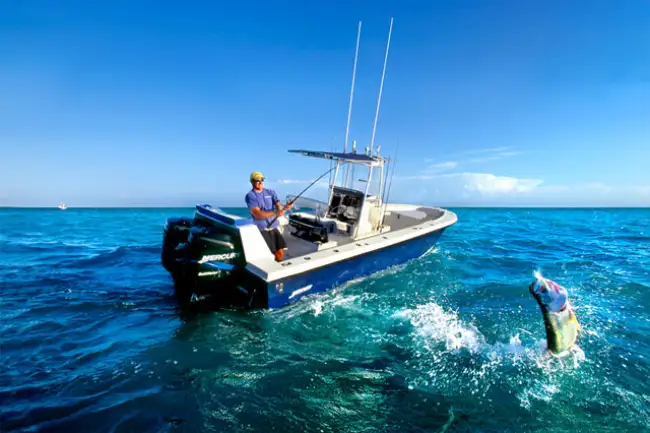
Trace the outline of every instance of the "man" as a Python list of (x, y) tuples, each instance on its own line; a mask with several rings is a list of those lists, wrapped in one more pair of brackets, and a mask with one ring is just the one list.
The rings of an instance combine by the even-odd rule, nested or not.
[[(274, 190), (264, 188), (264, 176), (259, 172), (253, 172), (250, 176), (250, 180), (252, 188), (245, 196), (246, 203), (255, 224), (259, 229), (269, 248), (274, 255), (277, 262), (283, 261), (284, 251), (287, 247), (286, 243), (282, 235), (278, 229), (279, 225), (277, 218), (283, 215), (285, 211), (290, 209), (292, 205), (283, 206)], [(277, 211), (273, 210), (277, 207)]]

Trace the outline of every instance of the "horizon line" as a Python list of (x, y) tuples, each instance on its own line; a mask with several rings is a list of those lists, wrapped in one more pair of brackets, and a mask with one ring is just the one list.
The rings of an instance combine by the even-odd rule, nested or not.
[[(431, 207), (436, 207), (446, 209), (456, 208), (457, 209), (500, 209), (504, 208), (521, 209), (650, 209), (650, 205), (597, 205), (593, 206), (579, 205), (572, 206), (568, 205), (444, 205), (436, 206), (432, 205)], [(133, 205), (129, 206), (123, 205), (104, 206), (90, 205), (81, 205), (79, 206), (68, 206), (66, 210), (77, 209), (191, 209), (196, 207), (196, 205), (185, 205), (187, 206), (173, 205), (166, 206), (160, 205)], [(59, 210), (57, 206), (41, 206), (37, 205), (23, 206), (0, 205), (0, 209), (26, 209)], [(246, 207), (240, 206), (216, 206), (221, 208), (238, 209), (246, 209)]]

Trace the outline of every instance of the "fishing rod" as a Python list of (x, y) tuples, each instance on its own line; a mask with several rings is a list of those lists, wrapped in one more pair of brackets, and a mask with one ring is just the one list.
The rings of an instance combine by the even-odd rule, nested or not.
[[(331, 168), (320, 176), (305, 188), (292, 200), (288, 200), (287, 202), (287, 206), (291, 205), (296, 202), (297, 199), (305, 192), (321, 179), (325, 176), (332, 172), (336, 167), (336, 166)], [(269, 227), (276, 221), (279, 216), (276, 215), (272, 221), (268, 223), (267, 227)]]

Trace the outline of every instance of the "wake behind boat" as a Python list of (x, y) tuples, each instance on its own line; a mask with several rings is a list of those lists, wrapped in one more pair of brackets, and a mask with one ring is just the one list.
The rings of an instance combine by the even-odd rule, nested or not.
[[(283, 261), (277, 262), (258, 228), (251, 219), (234, 216), (208, 204), (198, 204), (193, 218), (169, 218), (164, 227), (162, 263), (173, 278), (176, 292), (183, 301), (198, 301), (210, 298), (220, 304), (267, 308), (278, 308), (296, 301), (304, 296), (326, 291), (347, 282), (420, 257), (432, 248), (446, 229), (458, 220), (453, 212), (438, 207), (389, 203), (390, 186), (386, 189), (388, 176), (387, 164), (392, 164), (393, 172), (396, 163), (374, 151), (374, 140), (392, 28), (392, 19), (371, 142), (364, 152), (358, 155), (354, 141), (351, 152), (346, 151), (361, 24), (358, 34), (345, 144), (343, 152), (328, 152), (316, 150), (289, 150), (307, 157), (320, 158), (334, 164), (327, 202), (302, 197), (302, 193), (288, 198), (295, 210), (278, 218), (279, 230), (286, 241), (288, 249)], [(362, 188), (354, 187), (355, 168), (363, 172)]]

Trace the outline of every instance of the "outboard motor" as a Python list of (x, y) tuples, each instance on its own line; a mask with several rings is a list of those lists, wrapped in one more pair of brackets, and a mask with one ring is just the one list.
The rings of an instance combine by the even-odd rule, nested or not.
[(193, 220), (189, 218), (180, 217), (182, 218), (169, 218), (164, 225), (163, 234), (163, 245), (161, 258), (164, 268), (169, 272), (173, 274), (178, 271), (179, 259), (182, 259), (185, 253), (184, 249), (187, 245), (187, 241), (189, 236), (190, 230), (193, 224)]
[(237, 289), (246, 266), (246, 260), (243, 250), (238, 225), (241, 218), (232, 216), (208, 205), (198, 205), (193, 219), (185, 218), (169, 218), (165, 224), (163, 241), (162, 264), (172, 276), (176, 293), (182, 302), (197, 302), (208, 298), (218, 303), (229, 304), (235, 298), (247, 293)]
[(196, 266), (196, 275), (201, 278), (214, 281), (228, 276), (238, 267), (245, 266), (246, 262), (244, 256), (240, 238), (215, 227), (204, 225), (195, 225), (190, 229), (185, 254), (185, 260), (189, 266)]

